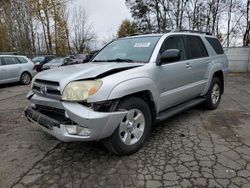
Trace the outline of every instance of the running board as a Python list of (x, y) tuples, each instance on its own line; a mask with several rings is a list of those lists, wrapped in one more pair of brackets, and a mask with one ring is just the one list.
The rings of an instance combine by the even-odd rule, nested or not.
[(181, 112), (186, 111), (186, 110), (195, 106), (199, 104), (200, 104), (205, 101), (205, 98), (200, 98), (202, 97), (198, 98), (197, 98), (187, 102), (181, 104), (171, 108), (163, 111), (158, 114), (156, 120), (157, 123), (161, 122)]

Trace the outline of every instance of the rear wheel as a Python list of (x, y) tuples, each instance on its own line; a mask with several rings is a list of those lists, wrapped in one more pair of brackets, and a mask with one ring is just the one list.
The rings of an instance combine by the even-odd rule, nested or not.
[(118, 127), (110, 138), (104, 140), (104, 144), (107, 148), (109, 150), (119, 155), (128, 155), (136, 152), (142, 147), (150, 133), (152, 121), (150, 108), (146, 102), (139, 98), (132, 97), (132, 98), (125, 99), (120, 102), (116, 109), (116, 111), (126, 110), (128, 113), (120, 123)]
[(212, 110), (216, 109), (219, 105), (221, 99), (222, 91), (222, 84), (220, 79), (216, 77), (215, 76), (212, 80), (209, 90), (206, 96), (205, 107), (210, 110)]
[(30, 74), (27, 72), (23, 72), (25, 73), (22, 73), (20, 80), (21, 84), (26, 85), (30, 84), (32, 79)]

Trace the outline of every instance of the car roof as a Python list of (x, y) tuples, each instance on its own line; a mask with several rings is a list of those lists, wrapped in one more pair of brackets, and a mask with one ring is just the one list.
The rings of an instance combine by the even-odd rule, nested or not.
[(20, 55), (0, 55), (0, 57), (17, 57), (28, 58), (26, 56)]

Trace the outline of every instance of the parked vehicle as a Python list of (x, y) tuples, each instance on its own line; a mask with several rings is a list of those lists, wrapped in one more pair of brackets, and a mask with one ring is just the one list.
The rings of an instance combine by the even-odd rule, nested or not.
[(43, 71), (42, 70), (43, 65), (47, 63), (53, 59), (57, 57), (53, 55), (46, 55), (44, 56), (37, 56), (32, 59), (32, 60), (35, 64), (37, 72)]
[(35, 73), (36, 72), (35, 69), (34, 63), (26, 57), (25, 56), (7, 55), (0, 55), (0, 84), (3, 84), (15, 82), (21, 82), (19, 83), (26, 85), (31, 83), (32, 77)]
[(77, 55), (73, 55), (69, 57), (72, 58), (75, 64), (80, 64), (85, 62), (86, 60), (86, 56), (83, 54), (75, 54)]
[(218, 108), (224, 89), (224, 79), (228, 70), (228, 62), (220, 42), (213, 36), (185, 31), (162, 34), (135, 36), (116, 40), (110, 43), (95, 56), (91, 63), (60, 68), (56, 70), (46, 71), (37, 75), (34, 79), (32, 90), (27, 97), (32, 105), (26, 108), (25, 113), (28, 119), (39, 124), (48, 132), (60, 140), (64, 142), (101, 140), (109, 150), (119, 155), (127, 155), (138, 151), (143, 145), (148, 137), (153, 125), (189, 108), (202, 103), (207, 109), (212, 110)]
[(89, 62), (90, 62), (93, 57), (100, 51), (98, 50), (94, 51), (92, 51), (86, 55), (86, 59), (85, 59), (84, 63)]
[(73, 65), (74, 63), (73, 59), (66, 57), (67, 58), (60, 57), (62, 58), (56, 58), (47, 63), (43, 65), (42, 70), (46, 70), (56, 68), (58, 68), (62, 66)]
[(18, 53), (16, 52), (0, 52), (0, 55), (18, 55)]

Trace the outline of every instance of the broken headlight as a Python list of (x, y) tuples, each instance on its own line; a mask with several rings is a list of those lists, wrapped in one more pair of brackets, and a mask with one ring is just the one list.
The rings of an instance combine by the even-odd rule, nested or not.
[(100, 80), (97, 80), (93, 81), (77, 81), (69, 83), (65, 88), (63, 92), (62, 100), (69, 101), (85, 101), (91, 96), (95, 94), (100, 88), (102, 84), (102, 81)]

